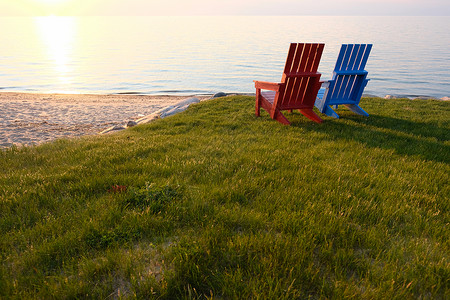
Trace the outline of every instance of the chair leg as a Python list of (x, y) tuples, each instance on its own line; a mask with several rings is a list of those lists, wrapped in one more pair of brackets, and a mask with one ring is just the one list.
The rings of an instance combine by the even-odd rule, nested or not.
[(321, 123), (324, 121), (312, 110), (314, 109), (299, 109), (300, 112), (306, 117), (317, 123)]
[(282, 113), (281, 113), (282, 112), (277, 110), (274, 115), (273, 118), (275, 120), (285, 125), (289, 125), (291, 124), (288, 120)]
[(259, 101), (256, 101), (255, 108), (255, 115), (259, 117), (260, 115), (260, 106), (258, 102)]
[(351, 110), (353, 112), (360, 115), (368, 117), (370, 115), (362, 109), (359, 105), (355, 104), (345, 104), (345, 106)]
[(338, 119), (339, 117), (339, 116), (330, 106), (326, 106), (323, 112), (325, 114), (328, 116), (333, 117)]
[(259, 117), (260, 115), (261, 100), (260, 99), (260, 90), (257, 89), (256, 93), (255, 102), (255, 115)]

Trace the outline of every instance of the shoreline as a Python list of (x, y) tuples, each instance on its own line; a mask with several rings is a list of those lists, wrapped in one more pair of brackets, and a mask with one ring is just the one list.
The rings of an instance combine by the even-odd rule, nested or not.
[[(92, 94), (52, 94), (9, 92), (0, 92), (0, 149), (13, 146), (36, 145), (61, 138), (69, 138), (87, 135), (95, 135), (110, 127), (125, 124), (130, 121), (134, 121), (149, 115), (169, 106), (174, 105), (190, 96), (152, 95), (142, 95), (106, 94), (102, 95)], [(201, 100), (211, 99), (211, 95), (192, 95)]]
[[(175, 107), (184, 100), (194, 97), (201, 101), (220, 96), (233, 95), (255, 95), (250, 93), (226, 93), (191, 95), (150, 95), (130, 93), (126, 94), (67, 94), (55, 93), (51, 94), (20, 92), (0, 92), (0, 149), (8, 148), (12, 146), (36, 145), (62, 138), (68, 138), (105, 133), (127, 128), (126, 124), (130, 122), (134, 125), (143, 123), (139, 120), (147, 118), (148, 120), (156, 118), (158, 113), (166, 109)], [(414, 100), (426, 100), (431, 99), (443, 101), (449, 101), (448, 96), (440, 99), (428, 97), (408, 98)], [(398, 97), (388, 95), (381, 97), (364, 93), (363, 97), (375, 97), (387, 99), (394, 99)]]

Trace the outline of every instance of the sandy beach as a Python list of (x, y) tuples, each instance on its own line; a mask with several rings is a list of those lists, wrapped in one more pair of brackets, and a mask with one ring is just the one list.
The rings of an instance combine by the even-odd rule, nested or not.
[[(131, 120), (135, 120), (152, 113), (167, 106), (174, 105), (190, 96), (158, 96), (136, 95), (100, 95), (78, 94), (42, 94), (24, 93), (2, 92), (0, 96), (0, 149), (14, 145), (34, 145), (60, 138), (75, 137), (85, 135), (94, 135), (109, 127), (124, 124)], [(203, 101), (211, 96), (194, 96)]]

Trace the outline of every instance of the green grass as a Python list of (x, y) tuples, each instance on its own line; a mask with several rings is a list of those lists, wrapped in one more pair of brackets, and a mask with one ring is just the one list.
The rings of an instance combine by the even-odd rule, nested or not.
[(270, 119), (265, 111), (260, 118), (254, 117), (254, 97), (234, 96), (200, 103), (177, 115), (112, 135), (58, 141), (35, 147), (13, 148), (0, 152), (0, 298), (25, 299), (77, 298), (240, 299), (343, 299), (449, 299), (450, 257), (449, 232), (450, 102), (423, 100), (364, 98), (361, 105), (371, 116), (367, 118), (355, 115), (344, 109), (338, 111), (341, 119), (324, 118), (324, 124), (315, 124), (296, 112), (286, 114), (292, 125), (284, 126)]

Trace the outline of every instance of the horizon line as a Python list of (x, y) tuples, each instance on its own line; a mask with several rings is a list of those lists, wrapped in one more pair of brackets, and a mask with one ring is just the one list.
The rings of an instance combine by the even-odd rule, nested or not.
[(171, 15), (165, 14), (146, 15), (128, 14), (130, 15), (122, 14), (78, 14), (73, 15), (65, 14), (46, 14), (28, 15), (24, 14), (16, 15), (1, 15), (0, 13), (0, 17), (47, 17), (51, 16), (58, 17), (450, 17), (450, 14), (446, 15), (444, 14), (430, 14), (424, 15), (404, 14), (362, 15), (351, 14), (347, 15), (319, 14), (291, 14), (287, 15), (263, 14), (253, 14), (255, 15), (247, 14), (189, 14), (191, 15), (175, 14)]

